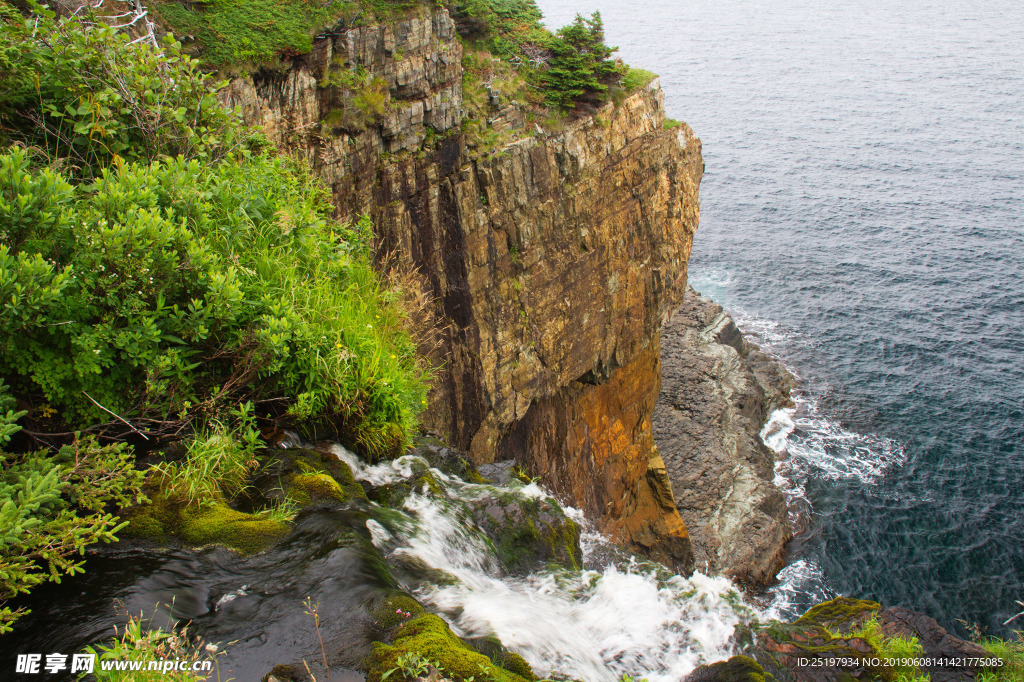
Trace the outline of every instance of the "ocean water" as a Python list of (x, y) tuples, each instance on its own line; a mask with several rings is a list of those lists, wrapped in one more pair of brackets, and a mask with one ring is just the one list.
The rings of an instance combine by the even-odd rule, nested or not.
[(777, 415), (767, 436), (783, 451), (778, 480), (789, 492), (798, 533), (774, 603), (782, 615), (798, 612), (815, 599), (843, 593), (922, 610), (962, 635), (961, 619), (1005, 636), (1016, 599), (1024, 599), (1024, 69), (1024, 5), (1014, 0), (834, 3), (821, 0), (539, 0), (549, 26), (563, 25), (578, 12), (602, 11), (608, 39), (627, 62), (660, 73), (669, 115), (687, 121), (702, 139), (707, 171), (701, 188), (702, 216), (691, 259), (691, 284), (735, 312), (742, 327), (763, 341), (802, 378), (797, 411)]

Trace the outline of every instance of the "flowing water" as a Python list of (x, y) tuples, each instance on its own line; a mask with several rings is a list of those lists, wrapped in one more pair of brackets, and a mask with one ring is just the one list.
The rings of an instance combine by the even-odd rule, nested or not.
[(960, 618), (1008, 636), (1003, 624), (1024, 594), (1024, 110), (1024, 4), (1011, 0), (836, 3), (820, 0), (671, 0), (539, 0), (550, 26), (564, 25), (578, 12), (602, 11), (608, 39), (628, 62), (660, 73), (669, 115), (689, 122), (702, 141), (707, 170), (701, 187), (702, 215), (691, 258), (691, 284), (735, 312), (741, 328), (763, 341), (803, 379), (795, 411), (777, 414), (765, 435), (783, 454), (778, 480), (790, 495), (799, 531), (774, 601), (775, 613), (792, 615), (825, 595), (848, 594), (923, 610), (961, 634)]
[[(634, 559), (590, 529), (582, 535), (583, 567), (579, 570), (551, 566), (518, 576), (505, 573), (485, 533), (473, 521), (474, 507), (495, 501), (539, 500), (558, 505), (540, 486), (513, 481), (507, 486), (475, 484), (431, 468), (426, 460), (413, 454), (379, 465), (366, 465), (339, 445), (332, 450), (370, 490), (411, 481), (428, 469), (439, 485), (414, 487), (396, 508), (358, 500), (341, 508), (311, 510), (299, 515), (294, 530), (279, 546), (247, 558), (222, 549), (191, 550), (134, 548), (103, 551), (89, 560), (86, 572), (53, 588), (36, 590), (28, 604), (32, 611), (4, 641), (6, 653), (76, 652), (84, 645), (108, 639), (127, 614), (143, 614), (155, 627), (188, 622), (190, 633), (223, 646), (218, 666), (221, 679), (258, 680), (276, 664), (311, 665), (316, 675), (320, 659), (319, 636), (325, 641), (332, 679), (343, 682), (363, 679), (355, 671), (377, 634), (366, 606), (395, 584), (413, 593), (427, 608), (444, 616), (459, 635), (471, 639), (497, 636), (505, 646), (524, 657), (539, 675), (556, 675), (593, 682), (616, 682), (624, 673), (656, 682), (676, 682), (701, 663), (725, 659), (733, 652), (735, 627), (758, 616), (728, 580), (696, 574), (684, 579), (658, 564)], [(319, 633), (304, 601), (319, 605)], [(565, 511), (586, 529), (586, 520), (573, 509)]]

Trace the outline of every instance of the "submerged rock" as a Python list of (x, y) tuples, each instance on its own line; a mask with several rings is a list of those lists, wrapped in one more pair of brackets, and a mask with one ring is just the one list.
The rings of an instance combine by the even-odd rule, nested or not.
[(655, 439), (672, 485), (676, 506), (690, 533), (696, 569), (710, 573), (720, 572), (744, 584), (764, 584), (771, 581), (782, 564), (786, 544), (791, 537), (784, 495), (774, 483), (774, 455), (758, 435), (771, 410), (790, 405), (789, 392), (796, 380), (782, 367), (745, 339), (729, 315), (718, 305), (689, 288), (684, 303), (663, 331), (661, 392), (652, 419)]

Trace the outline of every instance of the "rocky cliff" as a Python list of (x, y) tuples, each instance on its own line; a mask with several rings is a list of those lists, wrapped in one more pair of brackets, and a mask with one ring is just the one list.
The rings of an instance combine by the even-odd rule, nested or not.
[(794, 377), (745, 338), (723, 307), (689, 289), (684, 303), (663, 330), (663, 383), (653, 418), (655, 440), (667, 466), (679, 511), (691, 533), (697, 568), (709, 573), (721, 572), (747, 584), (762, 584), (772, 580), (782, 563), (785, 547), (791, 536), (784, 495), (774, 483), (774, 455), (764, 444), (759, 433), (771, 410), (790, 405), (789, 392), (795, 382)]
[[(403, 19), (357, 27), (337, 26), (316, 39), (312, 53), (292, 60), (288, 68), (233, 81), (225, 100), (241, 108), (248, 121), (262, 124), (273, 141), (299, 152), (330, 186), (342, 215), (370, 214), (384, 252), (393, 253), (435, 303), (433, 316), (445, 335), (445, 355), (425, 417), (426, 424), (471, 453), (477, 463), (513, 458), (574, 505), (580, 506), (616, 537), (676, 566), (687, 568), (692, 560), (686, 529), (675, 509), (665, 469), (655, 445), (650, 418), (660, 389), (659, 333), (665, 314), (683, 301), (690, 245), (699, 217), (698, 188), (703, 169), (700, 142), (685, 124), (667, 130), (658, 82), (550, 133), (492, 101), (490, 122), (506, 129), (506, 144), (485, 154), (474, 152), (462, 131), (462, 47), (446, 10), (425, 7)], [(355, 115), (351, 91), (332, 85), (339, 72), (365, 74), (362, 83), (387, 83), (387, 110), (369, 122)]]

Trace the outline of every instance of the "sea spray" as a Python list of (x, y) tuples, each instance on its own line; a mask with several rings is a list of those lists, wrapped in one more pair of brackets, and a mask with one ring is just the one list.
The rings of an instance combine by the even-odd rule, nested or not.
[[(581, 543), (586, 566), (593, 566), (596, 557), (609, 557), (604, 565), (587, 571), (553, 567), (520, 577), (505, 577), (484, 534), (472, 526), (467, 504), (496, 495), (556, 501), (536, 482), (524, 485), (516, 481), (508, 486), (473, 484), (431, 468), (431, 475), (442, 484), (440, 492), (425, 486), (406, 497), (400, 518), (368, 522), (374, 544), (392, 561), (421, 565), (451, 579), (403, 585), (444, 615), (458, 634), (465, 637), (496, 636), (507, 648), (523, 656), (541, 676), (556, 674), (594, 682), (613, 682), (625, 674), (660, 682), (676, 682), (702, 663), (725, 659), (733, 653), (735, 627), (756, 615), (728, 580), (695, 573), (690, 579), (673, 574), (663, 566), (626, 555), (585, 523), (581, 513), (568, 507), (565, 512), (585, 525)], [(417, 456), (406, 456), (385, 464), (367, 465), (339, 445), (333, 452), (351, 467), (356, 478), (376, 486), (406, 481), (430, 465)]]

